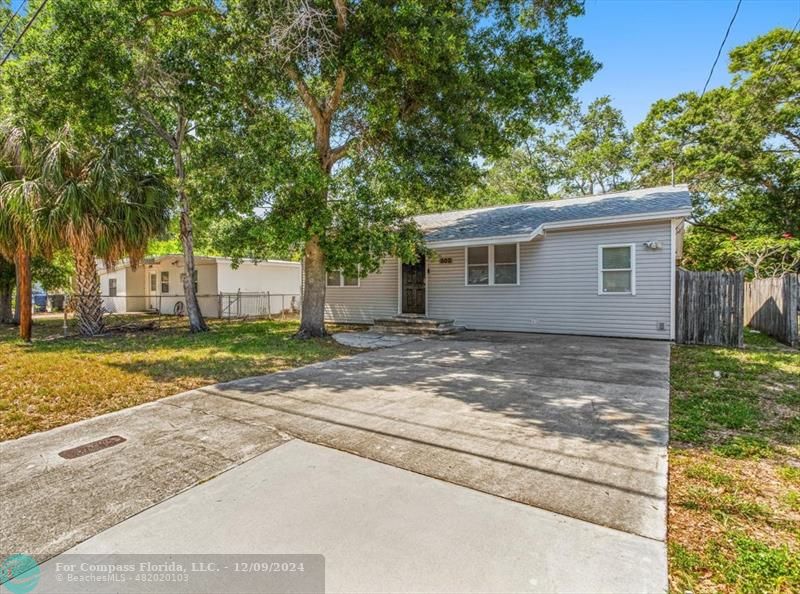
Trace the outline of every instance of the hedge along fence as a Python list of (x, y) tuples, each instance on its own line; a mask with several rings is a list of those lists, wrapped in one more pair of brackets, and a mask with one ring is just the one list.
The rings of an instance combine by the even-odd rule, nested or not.
[(744, 332), (744, 275), (740, 272), (731, 273), (721, 272), (697, 272), (680, 269), (676, 273), (676, 342), (686, 344), (698, 344), (742, 347)]
[(779, 341), (792, 346), (800, 346), (800, 338), (798, 328), (798, 317), (800, 305), (800, 276), (796, 274), (787, 274), (780, 277), (775, 277), (759, 279), (746, 283), (745, 292), (744, 314), (745, 324), (751, 328), (769, 335)]

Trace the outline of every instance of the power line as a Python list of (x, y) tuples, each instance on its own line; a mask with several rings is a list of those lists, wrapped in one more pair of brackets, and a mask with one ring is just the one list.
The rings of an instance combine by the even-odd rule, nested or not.
[(41, 11), (47, 3), (47, 0), (42, 0), (41, 4), (37, 8), (30, 19), (19, 34), (12, 45), (7, 52), (0, 63), (0, 69), (4, 65), (12, 53), (16, 46), (36, 19)]
[(729, 23), (722, 41), (704, 86), (701, 94), (701, 98), (705, 93), (709, 84), (716, 66), (735, 20), (738, 14), (742, 1), (743, 0), (738, 0), (734, 13)]
[(779, 64), (784, 56), (792, 46), (793, 39), (797, 33), (798, 26), (800, 26), (800, 16), (795, 23), (786, 42), (779, 52), (778, 51), (774, 52), (777, 57), (769, 66), (765, 75), (766, 85), (762, 90), (763, 93), (771, 84), (769, 77), (776, 64)]
[(2, 39), (2, 37), (13, 21), (21, 11), (27, 0), (22, 0), (22, 1), (6, 23), (2, 30), (0, 33), (0, 42)]

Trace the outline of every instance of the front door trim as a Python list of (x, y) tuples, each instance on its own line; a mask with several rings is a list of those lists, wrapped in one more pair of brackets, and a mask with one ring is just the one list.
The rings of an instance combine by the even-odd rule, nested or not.
[[(404, 265), (401, 259), (396, 258), (398, 271), (397, 276), (397, 311), (398, 315), (405, 313), (403, 310), (404, 294), (404, 278), (403, 269)], [(424, 290), (425, 294), (424, 305), (424, 312), (420, 315), (428, 315), (428, 292), (427, 288), (428, 280), (428, 266), (427, 259), (425, 259), (423, 271), (424, 271)]]

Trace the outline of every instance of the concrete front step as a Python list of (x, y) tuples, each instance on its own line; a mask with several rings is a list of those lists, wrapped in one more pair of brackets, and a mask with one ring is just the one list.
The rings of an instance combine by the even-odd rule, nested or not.
[(423, 316), (411, 315), (399, 315), (389, 318), (379, 318), (374, 320), (374, 324), (370, 331), (388, 334), (415, 334), (440, 335), (453, 334), (461, 331), (464, 328), (453, 326), (453, 319), (444, 319), (428, 318)]
[(401, 326), (430, 327), (447, 326), (453, 324), (454, 320), (450, 319), (444, 319), (430, 318), (418, 316), (406, 315), (399, 315), (394, 317), (382, 318), (376, 318), (373, 324), (384, 326)]
[(370, 332), (385, 334), (404, 334), (427, 335), (445, 335), (454, 334), (463, 331), (463, 327), (450, 326), (434, 327), (422, 327), (410, 325), (406, 326), (387, 326), (375, 325), (370, 328)]

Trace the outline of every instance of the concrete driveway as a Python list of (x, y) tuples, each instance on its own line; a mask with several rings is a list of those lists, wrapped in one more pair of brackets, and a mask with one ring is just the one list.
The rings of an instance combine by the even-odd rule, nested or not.
[(665, 538), (669, 344), (650, 341), (502, 333), (468, 333), (451, 340), (430, 339), (287, 372), (224, 384), (169, 399), (171, 405), (241, 421), (270, 425), (305, 440), (364, 456), (381, 462), (594, 523), (661, 540)]
[[(649, 341), (520, 334), (472, 332), (445, 339), (429, 339), (280, 373), (214, 386), (0, 445), (3, 477), (14, 477), (0, 486), (0, 522), (6, 550), (27, 551), (45, 559), (114, 525), (135, 527), (137, 519), (122, 520), (164, 499), (239, 465), (258, 474), (260, 461), (274, 459), (295, 438), (367, 458), (416, 473), (486, 493), (481, 513), (490, 517), (507, 513), (496, 496), (559, 514), (556, 523), (527, 518), (522, 534), (542, 533), (552, 537), (527, 540), (542, 564), (527, 581), (549, 578), (531, 590), (557, 591), (572, 583), (566, 573), (594, 567), (583, 591), (662, 590), (666, 587), (665, 517), (669, 344)], [(59, 450), (113, 434), (123, 435), (128, 442), (69, 462), (55, 456)], [(351, 487), (389, 507), (393, 496), (411, 498), (425, 491), (411, 479), (400, 479), (407, 487), (393, 490), (352, 481)], [(340, 537), (357, 539), (382, 528), (379, 514), (360, 525)], [(240, 493), (236, 468), (208, 483)], [(552, 563), (551, 549), (574, 555), (566, 566)], [(202, 489), (196, 486), (179, 497), (201, 497)], [(214, 517), (205, 516), (199, 525), (218, 526)], [(451, 560), (455, 567), (472, 561), (463, 556)], [(455, 505), (451, 521), (458, 523), (462, 510)], [(459, 544), (480, 546), (479, 528), (472, 543)], [(102, 547), (102, 536), (86, 541)], [(357, 565), (348, 568), (356, 584)], [(296, 498), (284, 505), (306, 505)], [(346, 579), (336, 589), (348, 590)]]

